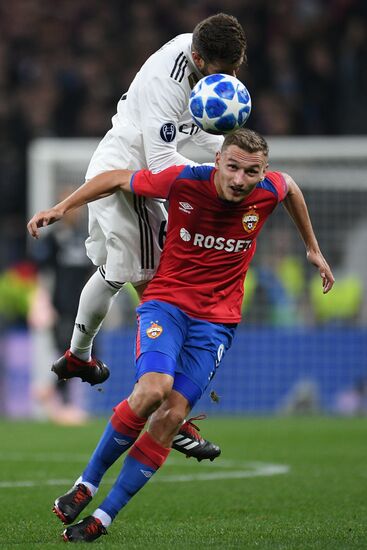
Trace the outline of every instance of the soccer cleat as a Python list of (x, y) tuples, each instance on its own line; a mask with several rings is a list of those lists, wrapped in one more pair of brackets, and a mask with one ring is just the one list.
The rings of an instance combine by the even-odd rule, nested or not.
[(80, 483), (73, 487), (64, 495), (56, 499), (53, 509), (53, 511), (63, 523), (67, 525), (73, 523), (73, 522), (89, 503), (92, 499), (92, 495), (87, 487), (81, 483)]
[(192, 420), (202, 420), (206, 418), (206, 415), (199, 415), (188, 420), (182, 425), (180, 430), (173, 440), (172, 448), (184, 454), (189, 458), (192, 457), (196, 458), (199, 462), (204, 459), (208, 459), (212, 461), (222, 453), (220, 447), (201, 437), (202, 436), (198, 433), (200, 429), (194, 424), (193, 425)]
[(87, 362), (79, 359), (68, 350), (67, 350), (63, 356), (53, 363), (51, 370), (57, 375), (59, 380), (69, 379), (75, 377), (81, 378), (83, 382), (87, 382), (92, 385), (100, 384), (106, 381), (110, 374), (109, 370), (105, 364), (99, 360), (93, 359)]
[(64, 530), (63, 534), (63, 538), (65, 542), (92, 542), (98, 538), (102, 535), (107, 535), (107, 531), (99, 519), (93, 516), (89, 516), (76, 524), (69, 527)]

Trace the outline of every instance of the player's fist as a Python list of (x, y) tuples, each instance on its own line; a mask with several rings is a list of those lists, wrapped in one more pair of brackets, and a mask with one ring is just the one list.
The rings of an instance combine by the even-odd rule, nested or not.
[(39, 212), (35, 214), (27, 224), (27, 228), (30, 235), (35, 238), (39, 238), (39, 231), (38, 229), (54, 223), (63, 217), (63, 213), (56, 208), (51, 208), (51, 209)]

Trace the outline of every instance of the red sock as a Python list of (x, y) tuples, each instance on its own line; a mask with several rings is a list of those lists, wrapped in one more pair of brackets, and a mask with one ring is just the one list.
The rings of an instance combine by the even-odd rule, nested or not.
[(114, 413), (111, 418), (111, 423), (113, 427), (116, 431), (132, 438), (136, 439), (146, 424), (147, 418), (138, 417), (133, 411), (130, 406), (127, 399), (118, 404), (114, 409)]
[(130, 455), (138, 461), (152, 468), (157, 469), (163, 465), (171, 450), (171, 448), (165, 448), (159, 443), (146, 431), (135, 443), (131, 448), (128, 454)]

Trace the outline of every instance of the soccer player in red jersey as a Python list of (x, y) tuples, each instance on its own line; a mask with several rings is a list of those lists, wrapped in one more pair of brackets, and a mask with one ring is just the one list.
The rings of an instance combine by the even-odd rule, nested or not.
[[(287, 174), (268, 171), (268, 145), (260, 135), (250, 129), (240, 129), (226, 137), (221, 152), (217, 154), (215, 166), (175, 166), (154, 174), (147, 170), (138, 171), (120, 170), (102, 173), (86, 183), (66, 199), (51, 209), (35, 215), (27, 226), (30, 234), (37, 238), (38, 228), (55, 222), (69, 210), (120, 190), (132, 192), (139, 195), (169, 199), (169, 217), (166, 241), (157, 273), (144, 292), (138, 311), (138, 324), (136, 344), (136, 383), (129, 398), (118, 404), (85, 470), (69, 492), (56, 500), (54, 510), (64, 523), (72, 523), (93, 497), (105, 472), (125, 450), (130, 449), (119, 476), (109, 494), (91, 516), (64, 530), (65, 541), (92, 541), (102, 535), (118, 513), (164, 463), (183, 420), (207, 388), (231, 342), (240, 318), (246, 272), (256, 249), (256, 239), (267, 218), (281, 201), (295, 223), (306, 246), (307, 259), (319, 269), (324, 294), (329, 292), (334, 282), (333, 275), (319, 248), (302, 193), (292, 178)], [(152, 412), (148, 430), (144, 434), (140, 433)]]

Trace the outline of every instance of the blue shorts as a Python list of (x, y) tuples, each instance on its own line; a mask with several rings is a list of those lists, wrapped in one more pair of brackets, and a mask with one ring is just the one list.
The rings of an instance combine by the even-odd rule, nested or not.
[[(184, 395), (192, 407), (200, 398), (215, 374), (224, 355), (231, 345), (237, 325), (229, 325), (204, 321), (190, 317), (179, 308), (165, 302), (152, 300), (137, 307), (138, 323), (135, 352), (137, 370), (136, 377), (137, 381), (146, 372), (160, 372), (172, 375), (174, 379), (173, 389)], [(153, 354), (148, 352), (159, 352)]]

